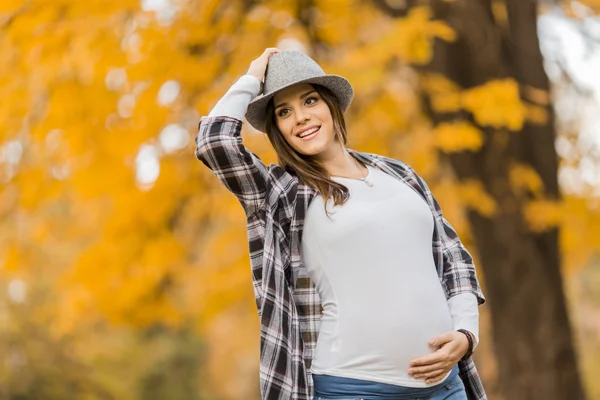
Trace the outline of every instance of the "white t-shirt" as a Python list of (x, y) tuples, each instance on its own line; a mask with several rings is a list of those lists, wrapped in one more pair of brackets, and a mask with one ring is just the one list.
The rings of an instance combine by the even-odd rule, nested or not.
[[(428, 384), (407, 374), (410, 361), (435, 351), (427, 344), (430, 339), (455, 328), (447, 300), (436, 270), (432, 251), (433, 215), (426, 201), (410, 186), (374, 167), (368, 166), (368, 181), (372, 182), (372, 188), (359, 179), (331, 177), (349, 188), (350, 198), (341, 206), (333, 206), (333, 200), (327, 201), (331, 219), (326, 216), (321, 195), (311, 202), (305, 218), (301, 251), (304, 264), (320, 295), (323, 307), (323, 314), (316, 348), (311, 368), (312, 373), (339, 376), (411, 387), (428, 387), (439, 383)], [(476, 297), (470, 293), (458, 295), (454, 301), (465, 301), (477, 308)], [(467, 323), (469, 331), (475, 330)]]

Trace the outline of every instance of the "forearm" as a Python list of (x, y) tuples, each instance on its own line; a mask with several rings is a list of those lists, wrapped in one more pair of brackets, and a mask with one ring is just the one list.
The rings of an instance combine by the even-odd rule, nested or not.
[(474, 337), (474, 348), (476, 347), (479, 341), (479, 321), (478, 304), (476, 296), (470, 293), (461, 293), (448, 299), (448, 304), (453, 324), (453, 330), (464, 329), (472, 333)]
[(227, 116), (238, 119), (242, 121), (247, 110), (249, 104), (258, 94), (260, 90), (260, 83), (257, 78), (251, 75), (243, 75), (232, 85), (228, 91), (217, 103), (209, 113), (209, 117), (223, 116)]
[(269, 169), (257, 156), (244, 146), (241, 134), (243, 117), (249, 103), (259, 90), (259, 83), (257, 78), (244, 74), (219, 101), (209, 115), (201, 118), (196, 139), (196, 157), (212, 170), (225, 187), (237, 197), (249, 216), (263, 205), (268, 188)]

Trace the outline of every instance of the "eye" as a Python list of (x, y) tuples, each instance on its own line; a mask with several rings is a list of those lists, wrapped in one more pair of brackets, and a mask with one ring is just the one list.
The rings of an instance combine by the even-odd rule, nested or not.
[[(282, 117), (288, 114), (287, 113), (283, 114), (285, 113), (283, 112), (288, 110), (288, 108), (284, 108), (279, 111), (277, 115), (281, 117)], [(305, 102), (305, 105), (308, 101), (313, 100), (315, 101), (309, 104), (314, 104), (318, 99), (319, 98), (312, 96), (314, 97), (308, 97)]]

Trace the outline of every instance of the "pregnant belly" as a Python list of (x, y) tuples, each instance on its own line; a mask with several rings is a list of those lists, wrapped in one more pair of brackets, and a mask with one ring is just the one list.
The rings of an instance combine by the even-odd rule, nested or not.
[(390, 308), (386, 310), (357, 310), (352, 313), (341, 313), (339, 320), (331, 319), (322, 321), (313, 364), (317, 370), (352, 370), (366, 373), (409, 377), (405, 374), (410, 361), (437, 350), (427, 345), (430, 339), (452, 329), (452, 321), (444, 298), (443, 302), (431, 302), (425, 305)]

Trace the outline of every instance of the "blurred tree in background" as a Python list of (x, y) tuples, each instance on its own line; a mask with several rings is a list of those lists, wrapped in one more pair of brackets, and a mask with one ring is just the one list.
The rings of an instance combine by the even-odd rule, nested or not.
[[(427, 16), (446, 22), (455, 34), (436, 42), (431, 55), (412, 61), (423, 65), (421, 82), (436, 78), (438, 85), (424, 85), (420, 93), (424, 110), (431, 119), (440, 149), (449, 155), (448, 159), (459, 183), (475, 185), (480, 192), (468, 214), (485, 279), (492, 321), (492, 335), (498, 360), (500, 389), (507, 399), (583, 399), (562, 287), (560, 269), (558, 216), (562, 207), (558, 183), (558, 158), (555, 151), (555, 128), (549, 96), (549, 83), (545, 73), (537, 33), (537, 2), (517, 0), (448, 2), (431, 0), (431, 8), (412, 7), (387, 9), (390, 14), (406, 18), (420, 10)], [(489, 205), (479, 201), (486, 198)]]
[[(553, 95), (544, 70), (536, 26), (537, 14), (560, 13), (564, 18), (581, 19), (577, 10), (600, 12), (598, 1), (536, 3), (520, 0), (239, 1), (147, 0), (141, 1), (5, 0), (0, 5), (0, 286), (4, 292), (0, 305), (0, 397), (15, 399), (258, 399), (258, 321), (253, 300), (243, 211), (237, 202), (193, 156), (193, 142), (198, 122), (266, 47), (303, 50), (317, 60), (327, 72), (348, 77), (357, 94), (347, 115), (351, 148), (401, 158), (426, 178), (446, 214), (475, 256), (489, 302), (482, 310), (482, 339), (476, 356), (490, 399), (583, 399), (567, 310), (581, 314), (587, 330), (575, 342), (583, 361), (578, 362), (590, 397), (600, 396), (600, 385), (593, 379), (600, 371), (600, 305), (565, 307), (561, 275), (568, 279), (583, 270), (600, 250), (598, 185), (583, 181), (576, 189), (557, 179), (583, 164), (598, 161), (598, 153), (576, 151), (579, 129), (554, 116), (553, 110), (575, 78), (566, 68)], [(277, 160), (266, 138), (244, 125), (245, 144), (267, 163)]]

